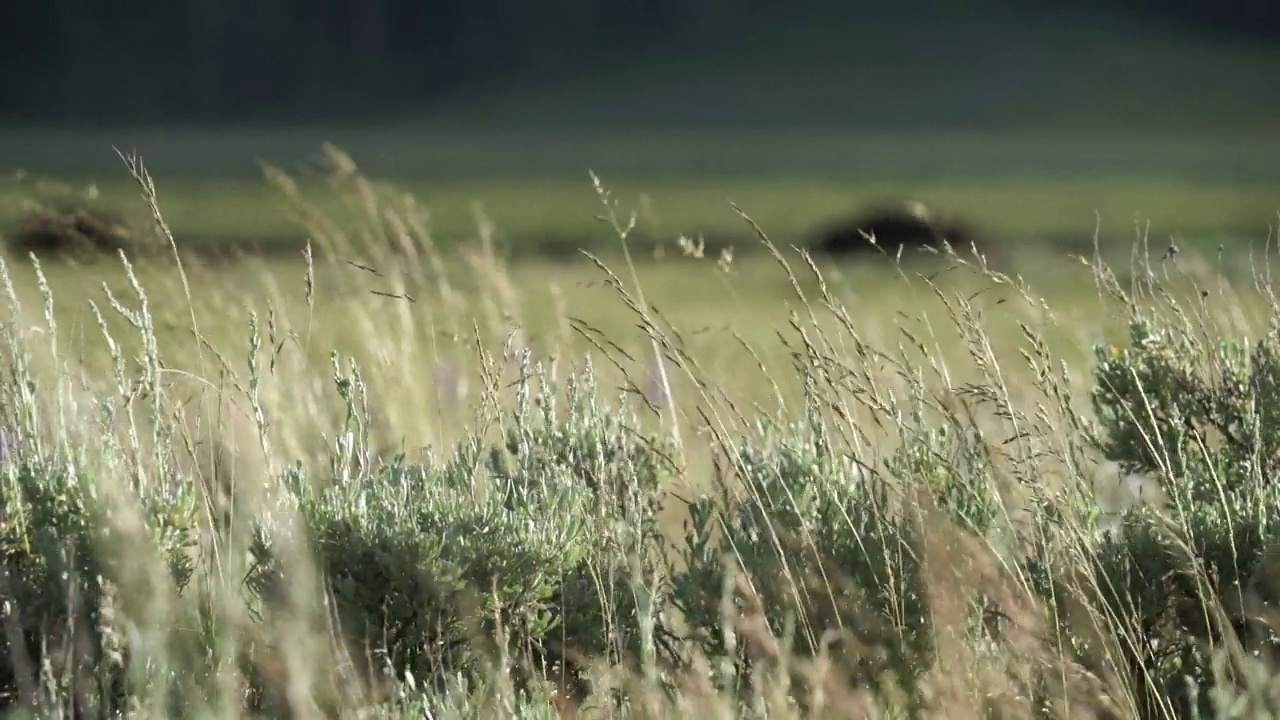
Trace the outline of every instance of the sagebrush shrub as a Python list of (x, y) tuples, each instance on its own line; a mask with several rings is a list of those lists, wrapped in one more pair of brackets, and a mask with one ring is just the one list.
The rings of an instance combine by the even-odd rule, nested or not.
[[(1054, 604), (1081, 591), (1094, 598), (1116, 635), (1130, 639), (1118, 643), (1120, 664), (1131, 680), (1141, 713), (1152, 714), (1161, 703), (1219, 713), (1211, 694), (1188, 689), (1218, 687), (1229, 678), (1216, 676), (1215, 654), (1241, 640), (1251, 652), (1273, 653), (1276, 637), (1248, 608), (1264, 607), (1280, 599), (1277, 587), (1260, 582), (1265, 559), (1280, 547), (1280, 485), (1275, 482), (1280, 436), (1278, 408), (1280, 381), (1276, 327), (1252, 343), (1238, 337), (1213, 338), (1208, 329), (1187, 319), (1175, 308), (1164, 316), (1149, 309), (1133, 307), (1127, 347), (1098, 346), (1092, 400), (1099, 429), (1091, 439), (1102, 455), (1126, 472), (1154, 478), (1162, 491), (1159, 503), (1141, 503), (1126, 511), (1114, 531), (1104, 532), (1084, 514), (1075, 518), (1084, 543), (1071, 553), (1088, 560), (1088, 583), (1073, 590), (1059, 586), (1044, 595)], [(1041, 576), (1056, 560), (1042, 555), (1033, 560)]]
[[(981, 536), (991, 530), (1000, 512), (1000, 499), (991, 491), (989, 462), (976, 435), (928, 424), (918, 401), (900, 423), (901, 443), (886, 455), (883, 470), (872, 468), (832, 445), (828, 429), (811, 396), (805, 419), (784, 426), (760, 417), (754, 437), (741, 439), (723, 466), (743, 488), (722, 502), (706, 497), (693, 503), (684, 541), (684, 569), (675, 575), (675, 602), (699, 632), (701, 651), (710, 657), (739, 657), (738, 665), (721, 682), (736, 688), (751, 664), (733, 630), (736, 616), (755, 603), (765, 615), (770, 632), (793, 643), (786, 650), (812, 656), (827, 642), (826, 634), (843, 626), (885, 653), (879, 662), (864, 658), (858, 671), (861, 682), (876, 683), (889, 671), (908, 692), (917, 693), (916, 680), (931, 667), (934, 638), (929, 609), (930, 578), (922, 547), (924, 534), (931, 531), (913, 505), (921, 497), (930, 498), (950, 523)], [(755, 596), (747, 600), (732, 591), (740, 574)], [(724, 529), (718, 544), (711, 541), (712, 529)]]
[[(658, 440), (637, 436), (624, 413), (602, 404), (589, 367), (566, 380), (566, 395), (543, 375), (536, 391), (527, 373), (521, 380), (516, 407), (506, 422), (505, 443), (490, 445), (476, 434), (461, 442), (448, 457), (429, 456), (415, 463), (401, 454), (378, 466), (329, 481), (319, 492), (300, 492), (299, 504), (345, 624), (398, 672), (424, 679), (465, 675), (477, 682), (490, 663), (505, 659), (541, 670), (570, 662), (556, 636), (571, 637), (578, 652), (612, 654), (638, 650), (639, 609), (631, 583), (652, 576), (656, 563), (656, 511), (668, 470)], [(292, 487), (307, 487), (306, 480), (294, 480)], [(488, 642), (501, 637), (500, 648)]]

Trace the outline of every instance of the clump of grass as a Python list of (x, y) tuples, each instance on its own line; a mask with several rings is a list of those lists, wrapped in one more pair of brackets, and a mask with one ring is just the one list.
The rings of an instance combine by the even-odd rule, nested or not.
[[(337, 188), (369, 221), (354, 231), (317, 212), (285, 174), (269, 170), (270, 181), (313, 238), (297, 275), (303, 307), (290, 307), (275, 275), (264, 278), (269, 306), (250, 310), (235, 334), (214, 336), (208, 318), (239, 310), (194, 268), (164, 294), (145, 287), (131, 259), (122, 255), (123, 280), (89, 305), (101, 357), (76, 360), (42, 266), (33, 264), (41, 312), (30, 314), (7, 264), (0, 268), (11, 316), (3, 323), (3, 519), (5, 658), (0, 679), (10, 705), (46, 716), (678, 717), (707, 712), (720, 717), (1268, 717), (1278, 707), (1269, 616), (1275, 542), (1271, 409), (1278, 372), (1274, 329), (1245, 342), (1240, 310), (1258, 307), (1269, 324), (1278, 314), (1263, 283), (1255, 305), (1220, 281), (1214, 298), (1198, 269), (1175, 257), (1133, 268), (1136, 290), (1125, 291), (1099, 260), (1091, 269), (1101, 299), (1131, 327), (1126, 345), (1097, 343), (1092, 367), (1070, 368), (1057, 341), (1072, 334), (1026, 284), (945, 248), (938, 273), (899, 273), (927, 308), (882, 324), (844, 301), (845, 290), (803, 252), (779, 249), (744, 215), (793, 297), (773, 356), (738, 336), (732, 350), (746, 359), (728, 376), (699, 354), (660, 296), (642, 288), (624, 213), (596, 183), (630, 271), (617, 274), (603, 255), (590, 258), (638, 334), (642, 355), (565, 310), (548, 331), (526, 336), (520, 293), (482, 226), (460, 279), (434, 247), (426, 217), (411, 200), (366, 180), (335, 150)], [(1099, 491), (1133, 476), (1159, 488), (1161, 500), (1104, 508)], [(344, 317), (315, 314), (317, 296), (353, 298)], [(451, 409), (428, 371), (454, 361)], [(185, 318), (187, 341), (164, 343), (160, 326)], [(732, 287), (736, 261), (723, 256), (711, 272)], [(159, 225), (164, 226), (152, 184), (135, 165)], [(461, 374), (476, 382), (478, 397), (458, 390)]]

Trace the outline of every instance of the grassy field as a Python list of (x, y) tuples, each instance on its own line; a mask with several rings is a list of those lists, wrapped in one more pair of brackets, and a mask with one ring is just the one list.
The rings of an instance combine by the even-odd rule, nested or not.
[[(967, 137), (945, 140), (904, 137), (829, 143), (819, 156), (823, 139), (774, 140), (776, 147), (744, 139), (696, 157), (693, 140), (641, 143), (619, 138), (560, 156), (552, 143), (545, 151), (558, 159), (541, 170), (530, 154), (498, 143), (498, 154), (472, 153), (473, 176), (452, 176), (447, 165), (458, 165), (476, 146), (452, 141), (418, 142), (404, 135), (355, 158), (397, 156), (398, 169), (383, 177), (417, 199), (436, 242), (445, 247), (475, 239), (480, 214), (493, 226), (503, 252), (524, 255), (572, 253), (577, 247), (610, 248), (610, 232), (596, 220), (599, 202), (587, 171), (591, 167), (638, 219), (635, 242), (650, 249), (684, 235), (751, 249), (753, 235), (729, 205), (745, 208), (780, 244), (805, 243), (828, 224), (880, 203), (912, 199), (971, 223), (982, 234), (1008, 245), (1059, 242), (1078, 249), (1100, 231), (1104, 244), (1131, 243), (1139, 227), (1153, 236), (1207, 244), (1264, 240), (1276, 218), (1279, 181), (1272, 173), (1278, 148), (1264, 142), (1179, 143), (1173, 140), (1123, 145), (1115, 138), (1074, 143)], [(367, 221), (363, 207), (351, 207), (290, 158), (309, 157), (281, 142), (272, 154), (272, 133), (216, 140), (212, 149), (201, 147), (211, 136), (160, 137), (142, 145), (149, 169), (162, 180), (166, 214), (182, 247), (212, 249), (230, 247), (296, 255), (305, 241), (304, 227), (284, 209), (282, 194), (263, 177), (223, 175), (200, 164), (201, 157), (240, 158), (240, 168), (252, 168), (256, 151), (292, 176), (329, 215), (353, 230)], [(11, 232), (33, 203), (90, 195), (95, 206), (118, 210), (140, 222), (150, 215), (111, 149), (108, 135), (30, 142), (30, 148), (66, 145), (112, 159), (90, 176), (84, 170), (44, 182), (39, 174), (11, 181), (0, 199), (0, 223)], [(674, 159), (668, 172), (645, 166), (644, 157)], [(411, 171), (412, 153), (422, 153), (421, 173)], [(717, 174), (716, 161), (733, 162), (737, 167)], [(576, 174), (563, 169), (571, 162), (581, 163)], [(428, 160), (434, 150), (445, 160), (439, 164)], [(704, 170), (681, 175), (686, 166)], [(306, 148), (315, 156), (320, 143)]]
[[(1252, 279), (1267, 260), (1184, 253), (1163, 259), (1166, 243), (1152, 239), (1149, 257), (1112, 279), (1096, 262), (1020, 247), (1028, 285), (987, 269), (974, 257), (814, 265), (757, 237), (760, 251), (740, 257), (627, 257), (621, 236), (604, 264), (503, 259), (481, 240), (438, 250), (400, 204), (377, 204), (371, 214), (405, 230), (411, 243), (364, 243), (300, 194), (288, 200), (313, 240), (311, 260), (248, 259), (232, 264), (138, 259), (133, 265), (7, 262), (10, 313), (5, 323), (5, 543), (15, 607), (3, 680), (13, 704), (100, 716), (123, 704), (141, 716), (583, 717), (779, 716), (932, 717), (1190, 717), (1178, 709), (1217, 698), (1176, 690), (1190, 679), (1249, 707), (1231, 717), (1259, 717), (1275, 698), (1262, 630), (1200, 629), (1195, 618), (1265, 606), (1275, 500), (1250, 457), (1270, 457), (1269, 430), (1240, 451), (1229, 442), (1205, 446), (1157, 420), (1182, 398), (1218, 398), (1217, 430), (1229, 436), (1268, 404), (1265, 353), (1251, 365), (1213, 349), (1218, 338), (1258, 337), (1276, 311)], [(1165, 514), (1120, 513), (1140, 488), (1163, 492)], [(1171, 444), (1154, 463), (1132, 439), (1145, 432)], [(1152, 577), (1201, 577), (1204, 588), (1173, 592)], [(1127, 339), (1127, 324), (1141, 317), (1156, 325), (1152, 339)], [(1263, 404), (1235, 406), (1232, 374)], [(1120, 412), (1146, 397), (1152, 424)], [(354, 177), (346, 197), (368, 199), (369, 185)], [(620, 208), (599, 200), (598, 212), (621, 225)], [(1098, 444), (1086, 424), (1110, 419)], [(1143, 544), (1167, 530), (1173, 546)]]
[[(68, 183), (62, 192), (94, 192), (101, 203), (148, 217), (112, 148), (140, 152), (163, 189), (166, 213), (184, 247), (238, 245), (296, 253), (304, 239), (300, 223), (279, 209), (279, 194), (265, 186), (261, 164), (272, 164), (306, 183), (309, 197), (352, 227), (365, 223), (315, 182), (320, 146), (329, 141), (347, 151), (367, 175), (409, 190), (429, 215), (435, 241), (446, 246), (475, 236), (477, 210), (484, 210), (507, 250), (523, 254), (613, 245), (597, 214), (588, 171), (596, 173), (641, 220), (636, 233), (670, 242), (682, 233), (751, 247), (750, 235), (727, 204), (733, 200), (782, 243), (802, 241), (818, 228), (877, 201), (914, 199), (966, 220), (1003, 243), (1088, 240), (1100, 222), (1104, 242), (1128, 245), (1141, 223), (1156, 237), (1176, 236), (1215, 247), (1219, 241), (1262, 240), (1276, 219), (1280, 149), (1272, 131), (1276, 111), (1268, 80), (1280, 71), (1280, 55), (1266, 45), (1235, 44), (1120, 18), (1001, 8), (988, 14), (935, 7), (920, 20), (886, 9), (884, 18), (810, 18), (800, 26), (747, 17), (760, 41), (747, 44), (734, 31), (592, 69), (578, 77), (524, 78), (447, 99), (414, 114), (349, 124), (310, 123), (286, 127), (0, 128), (0, 156), (8, 185), (0, 199), (0, 227), (11, 227), (28, 199), (50, 196), (43, 179)], [(920, 40), (908, 57), (880, 46), (906, 27)]]
[[(1220, 238), (1262, 238), (1276, 219), (1280, 148), (1272, 130), (1279, 108), (1268, 80), (1280, 73), (1280, 52), (1267, 44), (1239, 42), (1102, 11), (1027, 7), (993, 0), (973, 7), (921, 0), (868, 13), (817, 3), (801, 14), (778, 10), (742, 14), (740, 24), (553, 77), (518, 77), (442, 99), (414, 113), (342, 125), (313, 122), (277, 127), (0, 128), (0, 171), (28, 173), (24, 182), (0, 193), (0, 227), (8, 226), (41, 178), (68, 181), (76, 191), (94, 187), (102, 201), (146, 214), (111, 147), (140, 152), (163, 188), (166, 211), (181, 243), (299, 249), (303, 230), (264, 188), (261, 162), (298, 174), (327, 141), (350, 153), (366, 174), (410, 190), (427, 209), (438, 244), (473, 237), (478, 205), (516, 253), (610, 242), (608, 232), (593, 221), (597, 203), (587, 173), (594, 170), (628, 205), (643, 212), (641, 232), (670, 240), (682, 233), (751, 245), (728, 200), (746, 209), (781, 243), (795, 242), (825, 223), (873, 202), (913, 198), (959, 216), (1006, 242), (1090, 238), (1100, 215), (1104, 240), (1129, 244), (1135, 222), (1150, 223), (1153, 236), (1179, 235), (1215, 246)], [(310, 196), (333, 214), (342, 208), (311, 187)]]
[[(640, 232), (669, 241), (682, 233), (751, 245), (728, 200), (746, 209), (780, 242), (789, 243), (873, 201), (915, 199), (957, 215), (1005, 242), (1089, 238), (1100, 217), (1105, 241), (1131, 242), (1135, 223), (1151, 223), (1154, 236), (1177, 234), (1213, 245), (1223, 238), (1262, 238), (1276, 218), (1280, 145), (1274, 138), (1275, 99), (1267, 80), (1280, 72), (1280, 55), (1272, 46), (1236, 42), (1087, 9), (1059, 13), (996, 3), (986, 12), (924, 2), (852, 17), (835, 4), (782, 18), (744, 14), (741, 26), (556, 77), (524, 77), (470, 90), (408, 115), (344, 124), (309, 123), (285, 127), (0, 128), (0, 170), (27, 174), (2, 194), (0, 223), (9, 224), (42, 177), (70, 183), (74, 191), (96, 190), (103, 202), (146, 214), (111, 148), (140, 152), (164, 190), (166, 212), (183, 245), (246, 245), (297, 252), (303, 233), (262, 182), (262, 162), (301, 176), (326, 141), (350, 153), (367, 175), (410, 190), (429, 213), (437, 243), (474, 236), (476, 208), (482, 208), (513, 252), (612, 243), (597, 222), (588, 172), (592, 170), (642, 216)], [(309, 195), (333, 214), (343, 209), (313, 186)], [(908, 55), (895, 45), (905, 32), (912, 42)]]
[[(1266, 718), (1280, 716), (1275, 634), (1280, 378), (1268, 241), (1280, 207), (1270, 78), (1275, 52), (1078, 22), (978, 23), (954, 8), (919, 33), (922, 62), (887, 91), (875, 71), (884, 27), (830, 24), (831, 43), (779, 26), (791, 49), (760, 68), (712, 42), (701, 60), (677, 53), (609, 71), (622, 89), (609, 99), (587, 78), (464, 97), (432, 116), (372, 127), (0, 130), (0, 158), (18, 174), (0, 195), (0, 227), (7, 231), (35, 202), (69, 197), (121, 209), (159, 240), (143, 253), (78, 263), (7, 256), (0, 278), (0, 550), (5, 562), (0, 704), (31, 717), (627, 717)], [(870, 202), (904, 196), (956, 213), (997, 237), (989, 262), (969, 254), (810, 262), (791, 246), (818, 224)], [(364, 172), (303, 172), (326, 140), (349, 150)], [(111, 145), (142, 152), (156, 193), (132, 180)], [(260, 250), (234, 260), (188, 251), (232, 245)], [(956, 105), (951, 124), (925, 122), (939, 103)], [(688, 123), (657, 122), (705, 98)], [(811, 70), (846, 51), (857, 56), (823, 74)], [(861, 31), (867, 47), (835, 42)], [(707, 252), (679, 238), (704, 234)]]
[[(475, 361), (449, 355), (472, 344), (478, 321), (489, 344), (518, 330), (525, 341), (571, 357), (586, 349), (581, 328), (593, 328), (637, 360), (628, 370), (643, 377), (653, 371), (653, 350), (635, 315), (596, 264), (576, 251), (587, 248), (644, 291), (646, 300), (680, 319), (680, 330), (716, 377), (760, 370), (743, 361), (742, 343), (761, 349), (768, 376), (786, 365), (786, 351), (775, 340), (795, 310), (795, 289), (758, 233), (782, 250), (811, 297), (818, 287), (791, 244), (800, 241), (805, 219), (839, 212), (854, 198), (913, 196), (942, 208), (962, 207), (1002, 233), (991, 268), (1027, 279), (1053, 307), (1069, 309), (1070, 342), (1082, 362), (1090, 345), (1118, 331), (1103, 318), (1089, 266), (1095, 247), (1110, 262), (1127, 265), (1132, 244), (1141, 238), (1158, 256), (1172, 240), (1198, 250), (1218, 269), (1240, 280), (1250, 249), (1264, 254), (1276, 195), (1267, 185), (1207, 184), (1156, 178), (928, 181), (891, 185), (766, 178), (659, 183), (656, 190), (551, 181), (532, 186), (516, 183), (427, 185), (368, 179), (361, 175), (334, 183), (276, 174), (269, 179), (161, 181), (156, 201), (187, 260), (194, 303), (157, 303), (157, 331), (204, 361), (200, 347), (181, 337), (196, 320), (206, 342), (240, 341), (247, 311), (300, 331), (299, 308), (306, 310), (307, 361), (323, 369), (333, 349), (388, 370), (387, 391), (403, 381), (402, 367), (421, 372), (414, 385), (430, 386), (441, 368)], [(947, 263), (925, 260), (887, 273), (893, 264), (821, 261), (829, 288), (874, 335), (892, 335), (894, 318), (928, 296), (924, 282)], [(61, 305), (59, 325), (77, 338), (94, 338), (96, 321), (85, 300), (101, 296), (99, 277), (119, 294), (127, 288), (121, 269), (109, 261), (88, 266), (50, 266), (47, 277)], [(177, 174), (215, 172), (201, 166), (201, 158), (228, 158), (274, 138), (255, 134), (195, 138), (178, 133), (177, 140), (160, 137), (158, 163), (191, 163)], [(426, 395), (388, 419), (413, 444), (452, 441)], [(94, 202), (124, 208), (144, 227), (152, 224), (150, 203), (116, 158), (118, 180), (102, 184)], [(165, 239), (137, 259), (142, 282), (168, 298), (181, 290)], [(252, 242), (265, 253), (226, 265), (186, 255), (206, 237)], [(43, 188), (25, 181), (10, 198), (9, 212), (24, 212), (28, 200), (77, 192), (77, 186)], [(950, 150), (1019, 162), (1009, 147), (961, 139)], [(982, 274), (952, 269), (940, 276), (948, 288), (982, 287)], [(705, 228), (713, 246), (701, 259), (679, 241)], [(100, 345), (73, 350), (88, 366), (105, 361)], [(987, 303), (1008, 303), (1017, 292), (1010, 284), (987, 293)], [(1193, 145), (1181, 145), (1188, 164), (1217, 157)], [(743, 402), (765, 402), (774, 391), (753, 383)], [(1026, 164), (1049, 152), (1046, 145), (1025, 143)], [(1015, 315), (993, 337), (1018, 339)], [(14, 269), (29, 300), (34, 288), (24, 270)], [(638, 225), (630, 237), (618, 231), (634, 212)], [(301, 252), (309, 239), (317, 265), (307, 265)], [(378, 141), (412, 147), (402, 137)], [(544, 257), (554, 245), (564, 257)], [(329, 165), (349, 160), (339, 152)], [(410, 296), (413, 302), (376, 293)]]

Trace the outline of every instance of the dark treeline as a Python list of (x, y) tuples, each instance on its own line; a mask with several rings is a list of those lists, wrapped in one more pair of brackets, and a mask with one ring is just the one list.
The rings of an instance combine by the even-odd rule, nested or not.
[[(0, 120), (28, 122), (92, 122), (239, 118), (286, 119), (301, 114), (359, 117), (397, 106), (421, 107), (443, 94), (477, 80), (521, 70), (558, 70), (673, 39), (698, 39), (727, 18), (772, 5), (764, 0), (181, 0), (136, 0), (125, 4), (90, 0), (0, 1)], [(1279, 0), (1119, 0), (1118, 5), (1272, 38), (1280, 36)], [(884, 4), (845, 0), (840, 10), (878, 12)], [(827, 0), (792, 3), (788, 12), (804, 13), (807, 7), (831, 6)]]
[(0, 75), (4, 81), (0, 118), (11, 120), (101, 121), (110, 119), (251, 116), (287, 116), (290, 112), (322, 108), (333, 114), (361, 115), (361, 105), (393, 98), (424, 100), (473, 80), (517, 70), (554, 69), (589, 60), (604, 50), (657, 40), (712, 23), (732, 5), (743, 5), (742, 0), (335, 0), (140, 0), (122, 4), (88, 0), (0, 2)]
[(1269, 42), (1280, 40), (1280, 0), (1077, 0), (1081, 6), (1090, 5), (1095, 8), (1136, 14), (1167, 25), (1178, 25), (1184, 28), (1252, 42), (1260, 41)]
[(1280, 38), (1280, 2), (1272, 0), (1137, 0), (1128, 0), (1155, 13), (1168, 13), (1180, 18), (1204, 24), (1234, 33), (1274, 40)]

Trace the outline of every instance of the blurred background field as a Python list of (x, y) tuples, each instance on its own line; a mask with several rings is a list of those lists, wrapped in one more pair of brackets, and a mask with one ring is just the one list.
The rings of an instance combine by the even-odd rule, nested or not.
[[(1267, 32), (1270, 7), (1155, 3), (952, 3), (922, 0), (892, 5), (811, 1), (781, 7), (761, 2), (562, 2), (535, 11), (517, 2), (472, 6), (457, 2), (216, 2), (157, 7), (140, 22), (88, 1), (5, 7), (7, 100), (0, 111), (0, 229), (11, 241), (39, 201), (115, 210), (142, 235), (153, 237), (152, 211), (115, 150), (138, 153), (156, 184), (158, 204), (181, 252), (241, 255), (192, 270), (191, 301), (237, 343), (238, 304), (296, 308), (304, 277), (303, 247), (323, 255), (312, 324), (329, 337), (311, 350), (371, 345), (342, 313), (397, 314), (397, 300), (368, 292), (392, 284), (414, 296), (412, 322), (427, 327), (446, 314), (497, 306), (486, 321), (497, 336), (519, 330), (532, 342), (567, 341), (566, 317), (579, 317), (638, 354), (645, 337), (583, 248), (622, 272), (624, 243), (606, 222), (590, 172), (612, 193), (621, 222), (634, 212), (636, 224), (625, 246), (650, 303), (678, 316), (725, 374), (748, 371), (732, 333), (766, 345), (787, 321), (793, 289), (733, 202), (799, 267), (792, 245), (808, 246), (821, 228), (879, 202), (917, 201), (975, 227), (993, 269), (1029, 278), (1036, 295), (1073, 312), (1079, 352), (1107, 333), (1106, 318), (1088, 315), (1094, 289), (1079, 258), (1095, 253), (1123, 266), (1140, 238), (1158, 256), (1172, 243), (1202, 254), (1197, 263), (1241, 277), (1250, 253), (1263, 255), (1280, 210), (1279, 47)], [(819, 263), (862, 321), (888, 329), (896, 315), (930, 301), (911, 268), (892, 271), (884, 261), (821, 257)], [(91, 325), (85, 298), (100, 297), (99, 279), (121, 282), (117, 262), (46, 266), (66, 310)], [(382, 195), (378, 209), (335, 177), (326, 143), (343, 150)], [(467, 301), (443, 308), (438, 270), (427, 270), (423, 248), (436, 252)], [(317, 228), (283, 189), (290, 185), (332, 224)], [(165, 264), (139, 270), (170, 292), (179, 286)], [(411, 253), (387, 224), (386, 212), (421, 223), (404, 231)], [(143, 265), (172, 254), (163, 240), (132, 257)], [(177, 307), (158, 301), (181, 329), (187, 298)], [(445, 333), (456, 342), (469, 323), (459, 315)], [(703, 263), (684, 257), (705, 242)]]
[[(338, 253), (319, 264), (312, 352), (374, 345), (352, 314), (399, 316), (398, 300), (368, 292), (392, 284), (420, 300), (407, 306), (420, 341), (463, 343), (468, 314), (492, 305), (487, 322), (495, 337), (518, 330), (532, 343), (569, 342), (568, 316), (590, 323), (640, 357), (645, 338), (598, 268), (578, 251), (586, 248), (622, 274), (624, 243), (607, 223), (589, 173), (595, 173), (636, 226), (625, 243), (647, 301), (676, 316), (722, 374), (750, 371), (734, 332), (785, 357), (773, 336), (787, 321), (794, 289), (731, 202), (746, 212), (794, 264), (821, 228), (877, 203), (917, 201), (973, 226), (994, 269), (1028, 278), (1036, 295), (1074, 313), (1070, 341), (1081, 357), (1110, 330), (1088, 300), (1096, 291), (1081, 260), (1095, 253), (1124, 266), (1139, 239), (1159, 256), (1171, 243), (1203, 254), (1197, 263), (1241, 277), (1250, 253), (1263, 254), (1280, 209), (1279, 47), (1266, 32), (1267, 9), (1152, 3), (873, 3), (564, 2), (533, 12), (518, 3), (473, 6), (442, 1), (427, 9), (388, 0), (308, 5), (206, 1), (129, 20), (90, 2), (4, 8), (11, 37), (8, 100), (0, 113), (0, 228), (12, 239), (37, 201), (111, 209), (150, 238), (153, 213), (115, 150), (139, 153), (157, 186), (159, 207), (183, 253), (239, 256), (192, 269), (191, 297), (212, 341), (238, 337), (244, 306), (297, 309), (305, 272), (302, 249)], [(822, 257), (828, 278), (864, 321), (891, 336), (894, 318), (932, 301), (912, 267), (892, 271), (884, 261)], [(117, 262), (46, 266), (64, 309), (84, 328), (93, 324), (84, 299), (100, 296), (99, 279), (122, 282)], [(437, 277), (386, 226), (386, 210), (421, 221), (405, 237), (437, 253), (466, 300), (445, 308)], [(350, 185), (334, 184), (326, 143), (341, 148), (384, 196), (374, 212)], [(166, 296), (180, 288), (172, 268), (144, 266), (171, 253), (165, 241), (132, 256)], [(321, 228), (299, 216), (278, 175), (334, 224)], [(157, 301), (179, 333), (191, 310)], [(685, 256), (705, 242), (702, 263)]]
[[(482, 208), (511, 253), (612, 245), (598, 222), (587, 170), (595, 171), (629, 205), (649, 212), (646, 234), (669, 241), (682, 233), (749, 246), (750, 236), (726, 202), (735, 201), (783, 244), (803, 240), (818, 227), (876, 201), (914, 199), (963, 218), (1010, 246), (1089, 238), (1098, 223), (1109, 242), (1129, 243), (1139, 222), (1158, 236), (1179, 235), (1208, 243), (1263, 239), (1276, 217), (1279, 103), (1272, 82), (1280, 71), (1280, 48), (1256, 27), (1226, 6), (1205, 8), (1207, 19), (1177, 4), (946, 3), (924, 0), (892, 5), (811, 1), (782, 8), (754, 2), (564, 3), (530, 14), (517, 3), (484, 9), (445, 3), (433, 14), (374, 0), (363, 3), (327, 3), (308, 15), (282, 1), (251, 12), (233, 3), (209, 2), (156, 14), (148, 23), (127, 23), (91, 3), (4, 10), (43, 29), (6, 48), (25, 52), (0, 116), (0, 163), (28, 179), (4, 190), (10, 200), (44, 177), (96, 189), (104, 203), (138, 209), (137, 195), (111, 147), (140, 152), (161, 187), (166, 213), (184, 246), (238, 244), (263, 251), (300, 248), (303, 234), (263, 189), (260, 162), (298, 173), (313, 167), (321, 142), (346, 150), (370, 178), (397, 182), (429, 209), (436, 241), (449, 245), (474, 236), (476, 207)], [(89, 63), (50, 62), (69, 44)], [(22, 208), (6, 201), (0, 216), (10, 221)]]
[[(712, 486), (724, 438), (756, 440), (766, 419), (801, 423), (806, 380), (824, 372), (820, 408), (839, 417), (841, 451), (872, 466), (896, 446), (942, 477), (956, 464), (925, 454), (946, 444), (903, 418), (913, 400), (948, 418), (990, 432), (990, 443), (1014, 446), (971, 487), (1029, 498), (1102, 477), (1070, 455), (1085, 444), (1074, 414), (1087, 415), (1099, 357), (1119, 357), (1131, 311), (1099, 284), (1105, 259), (1125, 290), (1176, 292), (1205, 357), (1220, 333), (1258, 338), (1276, 311), (1261, 288), (1280, 222), (1280, 6), (1270, 0), (1005, 1), (723, 0), (420, 0), (139, 0), (129, 10), (91, 0), (0, 5), (0, 236), (17, 309), (1, 326), (32, 358), (7, 359), (26, 412), (41, 405), (21, 373), (56, 377), (58, 422), (88, 420), (90, 404), (67, 410), (84, 389), (107, 405), (142, 407), (140, 386), (179, 404), (211, 390), (246, 401), (254, 412), (214, 422), (214, 445), (230, 442), (232, 474), (305, 467), (330, 481), (354, 467), (370, 482), (378, 461), (509, 430), (497, 402), (519, 402), (519, 375), (534, 363), (561, 378), (590, 357), (602, 384), (660, 434), (684, 442), (660, 531), (678, 538), (688, 511), (677, 500)], [(869, 253), (814, 253), (824, 230), (871, 208), (917, 204), (972, 231), (978, 253), (959, 241), (952, 252), (907, 248), (900, 259)], [(268, 631), (301, 656), (330, 637), (236, 617), (235, 643)], [(1110, 468), (1102, 504), (1108, 513), (1146, 482)], [(389, 515), (427, 507), (388, 501), (397, 488), (363, 488)], [(838, 472), (813, 480), (809, 468), (786, 480), (835, 490)], [(89, 234), (128, 246), (127, 260), (85, 241)], [(340, 525), (353, 503), (336, 502), (317, 518)], [(563, 529), (554, 517), (533, 528), (542, 540)], [(1047, 644), (1034, 651), (1050, 667), (1060, 659)], [(310, 654), (317, 686), (331, 668)], [(63, 243), (88, 250), (70, 258), (54, 252)], [(261, 449), (265, 466), (237, 466)], [(1177, 356), (1179, 370), (1209, 360)], [(391, 542), (428, 535), (414, 526)], [(239, 588), (218, 596), (239, 608)]]

